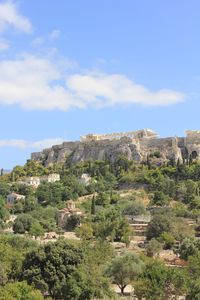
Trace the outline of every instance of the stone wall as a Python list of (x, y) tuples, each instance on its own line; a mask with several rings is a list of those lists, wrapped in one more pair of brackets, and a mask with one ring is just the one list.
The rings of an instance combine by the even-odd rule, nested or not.
[(63, 164), (67, 161), (72, 164), (75, 164), (82, 161), (95, 160), (106, 160), (115, 161), (118, 157), (122, 155), (137, 162), (141, 162), (147, 159), (147, 156), (156, 152), (160, 154), (160, 161), (162, 162), (172, 160), (178, 161), (178, 158), (181, 162), (184, 158), (189, 158), (190, 154), (194, 158), (200, 160), (200, 132), (187, 131), (186, 137), (180, 137), (158, 138), (153, 137), (149, 138), (132, 138), (124, 136), (120, 139), (109, 139), (69, 142), (64, 142), (63, 144), (54, 146), (52, 148), (43, 150), (42, 152), (32, 153), (31, 160), (40, 161), (47, 166), (54, 163), (59, 163)]

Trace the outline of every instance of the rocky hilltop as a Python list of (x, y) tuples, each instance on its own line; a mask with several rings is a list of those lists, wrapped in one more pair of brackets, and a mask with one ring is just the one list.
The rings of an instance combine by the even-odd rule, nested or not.
[(81, 137), (80, 141), (70, 142), (65, 142), (60, 145), (56, 145), (49, 149), (44, 149), (43, 151), (34, 153), (31, 154), (31, 159), (37, 161), (41, 162), (46, 166), (56, 163), (60, 163), (63, 164), (67, 162), (74, 164), (84, 161), (93, 160), (106, 160), (115, 161), (120, 156), (125, 156), (129, 159), (139, 162), (146, 161), (148, 156), (153, 157), (155, 156), (159, 162), (166, 162), (172, 160), (176, 161), (178, 160), (182, 161), (191, 157), (194, 159), (200, 159), (200, 131), (194, 131), (188, 130), (185, 137), (179, 137), (159, 138), (155, 132), (149, 129), (144, 129), (138, 131), (100, 135), (90, 134)]

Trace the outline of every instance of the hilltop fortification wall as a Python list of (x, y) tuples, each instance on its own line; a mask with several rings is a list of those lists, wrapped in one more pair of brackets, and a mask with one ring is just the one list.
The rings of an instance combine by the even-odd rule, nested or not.
[(191, 156), (195, 159), (200, 160), (200, 131), (186, 131), (186, 137), (156, 138), (157, 134), (151, 130), (142, 130), (133, 132), (127, 134), (123, 133), (109, 134), (109, 139), (107, 135), (102, 135), (100, 139), (95, 137), (101, 135), (93, 135), (95, 139), (89, 135), (89, 138), (82, 138), (81, 141), (69, 142), (65, 142), (60, 145), (56, 145), (49, 149), (45, 149), (40, 152), (32, 153), (31, 158), (33, 160), (42, 162), (43, 164), (47, 166), (51, 164), (58, 163), (64, 164), (67, 161), (73, 164), (83, 161), (94, 160), (106, 160), (115, 161), (118, 157), (122, 155), (137, 162), (141, 162), (146, 160), (148, 155), (154, 155), (154, 153), (159, 153), (160, 162), (165, 162), (173, 159), (175, 161), (189, 158)]

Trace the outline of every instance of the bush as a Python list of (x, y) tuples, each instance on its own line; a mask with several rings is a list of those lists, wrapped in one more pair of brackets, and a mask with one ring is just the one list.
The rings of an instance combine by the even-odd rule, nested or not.
[(159, 253), (163, 248), (162, 242), (161, 244), (158, 240), (157, 240), (154, 238), (150, 240), (146, 247), (147, 256), (152, 257)]

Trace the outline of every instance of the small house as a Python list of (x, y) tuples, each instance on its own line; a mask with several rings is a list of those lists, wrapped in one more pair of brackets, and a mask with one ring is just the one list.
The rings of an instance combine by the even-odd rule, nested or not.
[(25, 196), (23, 195), (21, 195), (13, 192), (11, 193), (7, 196), (7, 203), (8, 205), (12, 205), (17, 201), (26, 199), (25, 198)]
[(51, 174), (42, 176), (41, 178), (41, 182), (56, 183), (54, 182), (60, 181), (60, 174), (54, 173)]
[(34, 176), (35, 177), (30, 177), (26, 178), (26, 183), (29, 185), (37, 188), (40, 184), (40, 177)]

